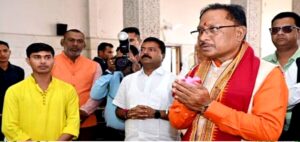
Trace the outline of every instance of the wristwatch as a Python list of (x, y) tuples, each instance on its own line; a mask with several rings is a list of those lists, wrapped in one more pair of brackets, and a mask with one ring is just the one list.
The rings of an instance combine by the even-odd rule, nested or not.
[(162, 118), (161, 117), (161, 115), (159, 110), (155, 110), (154, 117), (156, 119)]

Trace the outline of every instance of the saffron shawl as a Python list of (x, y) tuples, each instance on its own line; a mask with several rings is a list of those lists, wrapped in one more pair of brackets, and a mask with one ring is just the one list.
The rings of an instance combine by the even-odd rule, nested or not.
[[(215, 100), (233, 109), (247, 113), (252, 94), (254, 87), (259, 67), (260, 61), (254, 54), (253, 50), (247, 43), (243, 43), (243, 44), (238, 54), (222, 73), (215, 83), (211, 91), (210, 96), (212, 100)], [(241, 140), (242, 138), (238, 136), (234, 136), (227, 133), (223, 132), (213, 123), (198, 113), (192, 124), (192, 127), (190, 127), (185, 135), (184, 134), (183, 140), (203, 141), (222, 140)], [(205, 78), (208, 72), (211, 65), (212, 61), (208, 60), (204, 60), (201, 64), (194, 68), (188, 75), (192, 77), (194, 76), (198, 76), (205, 81)]]

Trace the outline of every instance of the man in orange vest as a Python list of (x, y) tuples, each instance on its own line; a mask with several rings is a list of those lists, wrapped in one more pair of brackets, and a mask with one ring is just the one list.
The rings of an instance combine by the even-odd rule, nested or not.
[[(86, 103), (90, 96), (90, 91), (94, 81), (100, 77), (102, 73), (102, 71), (99, 64), (81, 55), (82, 50), (86, 47), (84, 34), (80, 31), (76, 29), (71, 29), (66, 32), (61, 40), (61, 44), (64, 48), (61, 54), (57, 55), (55, 58), (55, 63), (52, 72), (54, 76), (60, 79), (73, 85), (75, 88), (79, 97), (80, 106)], [(80, 134), (77, 140), (95, 140), (96, 138), (95, 131), (97, 123), (96, 116), (92, 114), (87, 118), (81, 120)]]

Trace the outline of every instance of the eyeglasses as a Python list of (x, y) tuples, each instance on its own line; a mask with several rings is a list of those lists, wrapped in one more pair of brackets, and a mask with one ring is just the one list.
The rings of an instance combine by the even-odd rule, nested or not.
[(198, 28), (197, 30), (189, 32), (193, 35), (194, 34), (199, 34), (199, 36), (203, 34), (204, 32), (209, 36), (211, 36), (216, 34), (221, 30), (219, 29), (226, 28), (234, 27), (238, 27), (241, 25), (230, 25), (226, 26), (212, 26), (208, 28)]
[(299, 31), (300, 28), (298, 27), (289, 25), (289, 26), (275, 27), (269, 28), (271, 34), (273, 35), (277, 34), (281, 29), (283, 33), (291, 33), (293, 29), (298, 29)]

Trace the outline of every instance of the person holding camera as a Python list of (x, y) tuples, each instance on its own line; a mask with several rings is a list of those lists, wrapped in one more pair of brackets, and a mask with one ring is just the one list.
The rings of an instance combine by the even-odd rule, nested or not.
[(97, 52), (98, 56), (96, 57), (94, 57), (93, 61), (97, 62), (100, 65), (104, 75), (105, 74), (112, 72), (111, 71), (108, 67), (108, 65), (107, 61), (113, 57), (113, 45), (111, 43), (103, 42), (98, 45)]
[(168, 120), (168, 108), (173, 100), (171, 93), (172, 84), (175, 79), (175, 75), (164, 70), (161, 65), (165, 55), (166, 46), (165, 46), (164, 42), (154, 37), (147, 37), (141, 45), (140, 61), (143, 67), (142, 69), (125, 77), (122, 81), (116, 96), (112, 102), (117, 106), (116, 115), (125, 121), (125, 141), (131, 140), (138, 141), (146, 140), (148, 141), (161, 140), (179, 140), (179, 132), (171, 126)]
[[(85, 114), (87, 116), (94, 112), (97, 108), (100, 103), (106, 98), (106, 104), (104, 112), (104, 116), (106, 124), (105, 130), (103, 136), (104, 136), (102, 140), (109, 141), (120, 141), (124, 140), (125, 135), (124, 130), (124, 121), (118, 118), (115, 113), (116, 107), (112, 102), (115, 96), (123, 77), (129, 74), (133, 73), (132, 64), (133, 64), (132, 60), (136, 60), (139, 53), (138, 49), (134, 46), (130, 44), (130, 51), (124, 53), (120, 52), (116, 57), (109, 60), (108, 65), (112, 64), (111, 65), (115, 67), (115, 71), (109, 74), (104, 75), (100, 78), (96, 80), (92, 88), (90, 96), (90, 100), (85, 105), (80, 108), (81, 114)], [(116, 52), (122, 51), (120, 47), (118, 47)]]
[(127, 27), (121, 30), (123, 31), (120, 32), (124, 32), (128, 34), (128, 37), (130, 45), (133, 45), (140, 50), (140, 46), (142, 41), (140, 36), (140, 32), (138, 28), (134, 27)]

